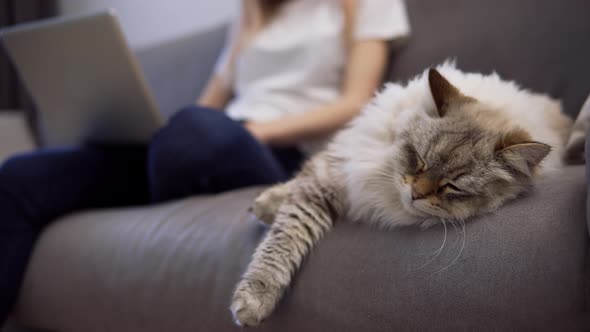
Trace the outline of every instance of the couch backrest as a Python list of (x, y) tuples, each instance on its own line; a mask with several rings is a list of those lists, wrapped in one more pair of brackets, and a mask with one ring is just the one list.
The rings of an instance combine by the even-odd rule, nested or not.
[(135, 51), (151, 89), (160, 108), (165, 116), (169, 116), (184, 106), (194, 103), (210, 77), (214, 65), (224, 43), (226, 31), (226, 26), (218, 26), (206, 31), (200, 31), (163, 42), (159, 44)]
[(403, 49), (393, 55), (388, 79), (395, 81), (411, 78), (425, 68), (439, 63), (448, 58), (456, 58), (458, 67), (467, 71), (489, 72), (496, 71), (504, 78), (516, 80), (524, 87), (562, 99), (566, 112), (572, 116), (577, 114), (585, 98), (590, 92), (590, 1), (586, 0), (406, 0), (413, 34)]

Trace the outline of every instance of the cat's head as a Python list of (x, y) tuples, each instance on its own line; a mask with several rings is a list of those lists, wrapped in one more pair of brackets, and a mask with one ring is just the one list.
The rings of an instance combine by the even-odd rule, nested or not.
[(546, 157), (550, 150), (548, 145), (532, 141), (527, 132), (518, 128), (486, 128), (484, 122), (478, 120), (477, 114), (485, 113), (487, 105), (473, 98), (466, 96), (442, 76), (438, 71), (431, 69), (429, 73), (429, 85), (437, 110), (436, 115), (410, 121), (400, 136), (401, 142), (394, 166), (402, 177), (400, 191), (402, 205), (409, 213), (417, 216), (465, 219), (478, 213), (493, 210), (509, 199), (517, 196), (531, 185), (536, 166)]

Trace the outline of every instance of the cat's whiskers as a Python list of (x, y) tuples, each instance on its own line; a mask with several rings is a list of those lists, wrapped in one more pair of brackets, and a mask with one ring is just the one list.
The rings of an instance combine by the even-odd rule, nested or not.
[(485, 184), (486, 183), (480, 182), (480, 185), (483, 187), (487, 194), (490, 198), (494, 196), (492, 194), (489, 190)]
[(466, 227), (465, 220), (461, 218), (459, 220), (462, 226), (462, 230), (463, 238), (462, 245), (459, 251), (459, 252), (450, 264), (439, 270), (434, 273), (433, 274), (433, 275), (442, 272), (450, 267), (458, 260), (462, 253), (465, 247), (466, 239)]
[(440, 247), (434, 252), (429, 254), (433, 254), (435, 255), (431, 258), (425, 263), (419, 267), (411, 270), (412, 271), (416, 271), (421, 269), (425, 267), (434, 261), (440, 254), (443, 250), (447, 240), (447, 233), (448, 233), (446, 224), (444, 218), (440, 218), (443, 223), (444, 229), (444, 236), (443, 241)]
[(454, 219), (449, 219), (449, 221), (453, 227), (456, 233), (455, 240), (451, 246), (453, 249), (458, 242), (461, 234), (458, 227), (453, 220)]

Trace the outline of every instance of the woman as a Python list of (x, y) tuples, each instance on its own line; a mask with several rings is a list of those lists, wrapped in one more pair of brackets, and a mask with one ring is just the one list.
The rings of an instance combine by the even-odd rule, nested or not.
[(257, 184), (268, 184), (286, 180), (298, 167), (305, 153), (311, 153), (320, 146), (321, 141), (354, 117), (378, 86), (386, 64), (388, 47), (387, 41), (408, 34), (408, 28), (402, 0), (243, 0), (240, 18), (234, 24), (225, 48), (207, 87), (198, 101), (199, 106), (190, 106), (178, 112), (154, 137), (149, 146), (89, 146), (38, 151), (8, 159), (0, 169), (0, 322), (4, 321), (16, 300), (29, 256), (40, 230), (57, 217), (76, 210), (159, 202), (195, 194), (217, 192)]

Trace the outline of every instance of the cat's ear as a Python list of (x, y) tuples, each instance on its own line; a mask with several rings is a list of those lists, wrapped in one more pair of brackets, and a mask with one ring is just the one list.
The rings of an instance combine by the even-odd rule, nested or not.
[(543, 143), (532, 141), (529, 134), (525, 131), (521, 129), (514, 129), (502, 135), (496, 145), (496, 153), (509, 168), (525, 175), (530, 176), (533, 169), (548, 155), (551, 150), (550, 146)]
[(442, 117), (446, 115), (450, 104), (457, 101), (468, 100), (471, 98), (465, 96), (443, 76), (435, 69), (431, 67), (428, 74), (429, 86), (439, 114)]

